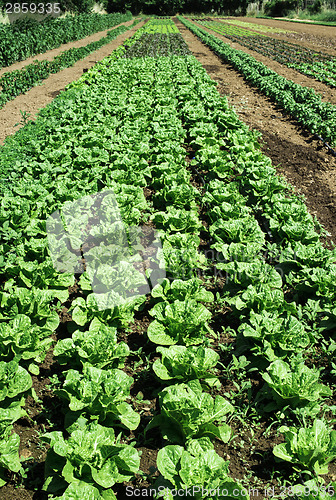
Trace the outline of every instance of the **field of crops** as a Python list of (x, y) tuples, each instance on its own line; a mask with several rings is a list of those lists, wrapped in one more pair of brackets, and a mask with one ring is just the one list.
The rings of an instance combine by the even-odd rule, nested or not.
[[(151, 18), (130, 38), (84, 74), (0, 146), (0, 499), (122, 500), (131, 497), (249, 500), (269, 498), (324, 500), (336, 497), (335, 363), (336, 292), (336, 251), (325, 229), (308, 209), (303, 196), (283, 177), (262, 150), (260, 134), (243, 123), (197, 58), (178, 28), (179, 20)], [(228, 62), (307, 130), (318, 134), (332, 152), (336, 142), (335, 106), (324, 102), (313, 90), (284, 79), (248, 55), (234, 49), (185, 17), (178, 19), (224, 61)], [(268, 38), (222, 22), (204, 21), (202, 25), (249, 40)]]
[(327, 53), (306, 48), (296, 44), (267, 36), (263, 33), (258, 33), (245, 28), (244, 22), (241, 27), (224, 22), (208, 21), (198, 20), (200, 25), (210, 28), (211, 30), (223, 35), (229, 39), (238, 43), (268, 57), (297, 70), (306, 75), (316, 79), (332, 87), (336, 87), (336, 58)]

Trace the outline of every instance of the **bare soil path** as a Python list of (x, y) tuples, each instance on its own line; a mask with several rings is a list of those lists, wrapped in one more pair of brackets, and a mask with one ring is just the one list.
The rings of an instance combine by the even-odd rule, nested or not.
[(262, 135), (264, 153), (272, 159), (273, 165), (277, 167), (279, 173), (284, 175), (297, 190), (306, 196), (307, 205), (311, 213), (317, 217), (331, 235), (331, 239), (336, 243), (336, 160), (310, 133), (305, 131), (293, 120), (284, 114), (282, 110), (245, 81), (243, 77), (229, 65), (225, 63), (179, 22), (174, 19), (190, 49), (212, 78), (218, 82), (218, 89), (220, 93), (227, 96), (230, 104), (233, 105), (239, 117), (252, 129), (258, 130)]
[[(79, 61), (73, 66), (51, 75), (39, 86), (34, 87), (26, 93), (18, 96), (13, 100), (8, 102), (0, 111), (0, 144), (3, 144), (6, 137), (15, 133), (19, 127), (14, 125), (21, 120), (20, 110), (30, 113), (29, 120), (34, 119), (39, 110), (48, 104), (71, 82), (82, 76), (83, 72), (93, 66), (100, 60), (106, 57), (144, 24), (141, 22), (98, 50), (88, 55), (86, 58)], [(52, 59), (59, 53), (72, 47), (79, 47), (102, 38), (107, 31), (104, 31), (91, 36), (76, 42), (71, 43), (40, 55), (40, 59)], [(27, 64), (27, 60), (12, 66), (21, 65), (23, 66)], [(122, 24), (129, 26), (133, 22), (132, 20)], [(35, 56), (32, 60), (37, 59)]]

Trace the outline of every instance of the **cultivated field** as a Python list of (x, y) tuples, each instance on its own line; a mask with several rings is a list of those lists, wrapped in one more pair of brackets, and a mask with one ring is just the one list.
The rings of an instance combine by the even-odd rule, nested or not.
[(335, 363), (336, 296), (336, 104), (335, 28), (259, 19), (188, 17), (133, 19), (117, 14), (102, 22), (83, 18), (83, 32), (69, 25), (73, 42), (63, 39), (52, 23), (60, 43), (50, 41), (38, 55), (17, 51), (2, 47), (0, 130), (0, 221), (0, 499), (120, 500), (132, 497), (213, 499), (336, 498)]

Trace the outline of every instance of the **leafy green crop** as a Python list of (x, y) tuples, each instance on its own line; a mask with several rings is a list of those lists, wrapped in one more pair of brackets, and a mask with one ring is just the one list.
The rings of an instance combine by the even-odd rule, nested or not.
[(265, 94), (282, 107), (301, 124), (313, 133), (318, 133), (327, 141), (334, 145), (336, 140), (336, 129), (335, 110), (333, 105), (328, 103), (323, 103), (320, 96), (316, 94), (312, 88), (301, 86), (279, 75), (251, 56), (242, 51), (233, 48), (201, 28), (197, 27), (192, 23), (182, 17), (178, 18), (194, 33), (223, 59), (231, 64), (242, 73), (247, 80), (252, 84), (256, 86)]
[(43, 53), (49, 50), (68, 42), (78, 40), (96, 32), (104, 30), (131, 19), (131, 13), (122, 14), (118, 13), (105, 15), (95, 14), (78, 14), (75, 16), (67, 16), (63, 18), (54, 19), (49, 17), (40, 23), (26, 20), (26, 26), (22, 26), (23, 21), (22, 19), (11, 25), (0, 25), (0, 67), (4, 67), (25, 59), (39, 53)]
[(124, 26), (121, 26), (111, 31), (104, 37), (97, 41), (89, 43), (85, 46), (77, 48), (72, 48), (65, 51), (58, 55), (51, 61), (44, 60), (40, 61), (37, 60), (21, 69), (4, 73), (0, 78), (0, 85), (1, 89), (0, 98), (0, 109), (10, 100), (21, 94), (26, 92), (36, 85), (40, 83), (51, 75), (56, 73), (66, 68), (73, 66), (78, 60), (83, 59), (88, 55), (108, 43), (128, 29)]
[(187, 211), (173, 207), (168, 206), (166, 212), (157, 212), (152, 216), (152, 220), (155, 225), (158, 229), (163, 229), (170, 232), (189, 232), (193, 233), (201, 229), (202, 225), (199, 220), (197, 211), (193, 210)]
[(201, 344), (204, 340), (205, 334), (211, 332), (208, 322), (211, 318), (211, 312), (203, 305), (198, 303), (193, 299), (184, 299), (183, 301), (176, 300), (170, 304), (163, 302), (158, 303), (150, 310), (150, 314), (156, 318), (150, 324), (147, 331), (148, 338), (154, 343), (164, 345), (173, 345), (179, 342), (187, 345)]
[(130, 480), (139, 469), (140, 459), (138, 453), (132, 446), (120, 443), (120, 436), (116, 437), (113, 429), (104, 427), (96, 423), (92, 423), (80, 427), (73, 431), (66, 441), (61, 432), (56, 431), (45, 434), (43, 438), (51, 447), (46, 460), (46, 470), (48, 474), (43, 489), (51, 493), (56, 493), (64, 489), (69, 484), (74, 486), (67, 492), (74, 491), (79, 485), (79, 491), (97, 494), (94, 489), (85, 487), (83, 482), (97, 489), (105, 500), (116, 498), (105, 491), (117, 483)]
[(23, 367), (19, 366), (18, 361), (14, 359), (14, 360), (8, 362), (0, 361), (0, 400), (2, 408), (13, 408), (16, 406), (24, 406), (24, 397), (32, 387), (32, 380), (30, 375)]
[(242, 500), (246, 500), (249, 498), (244, 493), (241, 486), (229, 477), (228, 463), (216, 453), (209, 438), (190, 439), (185, 450), (182, 446), (173, 445), (169, 445), (159, 450), (157, 458), (157, 466), (163, 477), (167, 482), (162, 484), (163, 492), (158, 494), (157, 498), (164, 498), (164, 500), (173, 500), (173, 495), (169, 490), (175, 488), (180, 491), (186, 490), (193, 492), (193, 498), (199, 500), (204, 498), (205, 491), (220, 492), (219, 495), (210, 495), (216, 500), (223, 498), (231, 500), (235, 498)]
[(13, 472), (19, 472), (21, 468), (21, 464), (19, 456), (19, 450), (20, 440), (19, 435), (13, 432), (12, 426), (4, 426), (1, 421), (0, 428), (0, 487), (4, 486), (8, 480), (5, 475), (5, 471), (9, 470)]
[(39, 369), (38, 364), (42, 363), (45, 358), (47, 350), (53, 342), (50, 336), (50, 330), (31, 323), (30, 317), (23, 314), (17, 314), (15, 318), (7, 323), (0, 323), (0, 359), (3, 360), (20, 359), (24, 362), (28, 362), (28, 370), (35, 375), (39, 373)]
[[(216, 396), (214, 400), (210, 394), (203, 392), (199, 380), (193, 380), (185, 384), (178, 384), (165, 388), (159, 395), (159, 400), (161, 413), (153, 418), (146, 428), (147, 431), (154, 427), (159, 426), (162, 433), (163, 437), (173, 443), (178, 443), (182, 444), (191, 439), (201, 437), (208, 437), (217, 438), (225, 442), (229, 441), (231, 434), (231, 428), (224, 421), (227, 415), (234, 411), (233, 406), (221, 396)], [(216, 426), (216, 421), (220, 424)]]
[(202, 380), (211, 386), (215, 385), (220, 386), (220, 383), (215, 373), (215, 367), (219, 359), (219, 355), (212, 349), (201, 347), (186, 347), (177, 345), (167, 348), (159, 347), (155, 350), (162, 355), (162, 359), (154, 361), (153, 368), (156, 375), (162, 380), (168, 380), (175, 379), (185, 381), (196, 379)]
[(117, 342), (117, 332), (116, 328), (107, 326), (100, 322), (98, 318), (94, 318), (91, 322), (88, 330), (85, 331), (77, 330), (73, 333), (71, 339), (59, 340), (54, 349), (53, 354), (57, 357), (60, 364), (71, 363), (71, 366), (80, 366), (88, 363), (97, 368), (122, 368), (126, 358), (129, 354), (129, 347), (123, 342)]
[(242, 323), (237, 330), (241, 332), (248, 344), (243, 346), (255, 355), (264, 357), (267, 361), (272, 362), (280, 358), (284, 359), (291, 354), (303, 349), (307, 348), (311, 340), (311, 336), (305, 327), (304, 323), (300, 322), (294, 315), (287, 315), (279, 316), (278, 312), (271, 312), (263, 310), (259, 314), (251, 311), (248, 323)]
[(56, 392), (59, 396), (69, 401), (69, 407), (72, 412), (77, 412), (78, 416), (82, 411), (91, 416), (92, 419), (96, 419), (109, 425), (118, 421), (128, 428), (133, 430), (137, 428), (140, 421), (140, 417), (125, 400), (130, 397), (130, 388), (133, 382), (133, 378), (128, 376), (126, 373), (118, 369), (103, 370), (84, 363), (83, 370), (83, 374), (75, 370), (69, 370), (62, 388)]
[[(316, 407), (321, 398), (326, 396), (330, 396), (333, 392), (325, 385), (320, 383), (319, 378), (319, 370), (309, 368), (301, 361), (294, 360), (291, 365), (282, 360), (277, 360), (271, 363), (266, 373), (263, 374), (263, 378), (266, 382), (272, 391), (272, 396), (279, 407), (289, 406), (293, 409), (304, 406)], [(265, 409), (269, 410), (274, 409), (274, 405), (270, 404)]]
[(292, 463), (294, 468), (298, 470), (307, 469), (316, 474), (328, 474), (328, 463), (336, 457), (336, 431), (329, 429), (323, 420), (315, 419), (311, 427), (298, 428), (283, 426), (279, 428), (279, 431), (284, 434), (286, 442), (275, 446), (272, 451), (278, 459), (287, 461)]
[(204, 269), (206, 266), (206, 257), (198, 251), (200, 240), (199, 236), (188, 233), (181, 233), (179, 232), (171, 234), (161, 231), (159, 233), (162, 244), (163, 264), (168, 276), (174, 278), (189, 279), (193, 277), (198, 269)]

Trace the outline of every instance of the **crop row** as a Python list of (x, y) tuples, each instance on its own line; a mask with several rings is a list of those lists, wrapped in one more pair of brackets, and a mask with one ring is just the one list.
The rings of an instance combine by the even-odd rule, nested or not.
[[(112, 63), (107, 60), (108, 67), (86, 75), (91, 91), (83, 93), (83, 87), (77, 93), (58, 103), (57, 109), (61, 112), (68, 108), (71, 100), (73, 116), (82, 114), (87, 104), (93, 114), (95, 107), (101, 110), (102, 100), (92, 96), (104, 95), (104, 110), (107, 103), (105, 90), (109, 89), (108, 101), (115, 114), (108, 116), (113, 121), (118, 115), (119, 131), (112, 140), (108, 137), (112, 156), (118, 146), (120, 154), (116, 156), (111, 177), (110, 160), (98, 170), (100, 180), (115, 191), (125, 224), (138, 223), (142, 213), (147, 207), (140, 186), (155, 186), (157, 191), (153, 203), (164, 208), (168, 197), (168, 211), (155, 211), (153, 219), (157, 226), (165, 230), (162, 235), (165, 252), (182, 240), (183, 246), (175, 249), (172, 261), (173, 269), (184, 262), (183, 249), (188, 251), (189, 263), (194, 267), (198, 260), (197, 252), (198, 238), (193, 233), (201, 227), (195, 207), (195, 190), (189, 185), (189, 175), (184, 166), (185, 150), (180, 144), (185, 134), (173, 112), (178, 102), (164, 87), (167, 75), (183, 77), (185, 73), (185, 59), (171, 63), (139, 62), (134, 59)], [(49, 433), (46, 438), (54, 450), (48, 453), (46, 490), (56, 492), (68, 483), (72, 483), (66, 496), (79, 487), (83, 495), (96, 490), (90, 483), (101, 489), (104, 498), (113, 498), (113, 493), (107, 489), (121, 479), (125, 480), (139, 468), (139, 458), (132, 448), (115, 442), (113, 430), (106, 424), (120, 420), (125, 428), (136, 429), (140, 417), (125, 403), (132, 379), (118, 369), (112, 369), (113, 365), (120, 365), (127, 352), (126, 347), (121, 344), (116, 345), (115, 324), (125, 324), (132, 318), (134, 309), (144, 301), (144, 297), (140, 297), (129, 306), (112, 308), (100, 314), (94, 305), (93, 293), (85, 299), (79, 298), (74, 301), (70, 309), (73, 321), (79, 329), (73, 332), (72, 341), (62, 341), (54, 348), (61, 361), (71, 358), (71, 365), (76, 364), (77, 350), (76, 345), (80, 346), (79, 360), (88, 361), (80, 371), (70, 370), (60, 392), (61, 397), (69, 399), (71, 412), (67, 419), (72, 422), (71, 429), (67, 426), (71, 436), (65, 442), (60, 432)], [(190, 332), (200, 333), (200, 323), (205, 322), (198, 315), (205, 307), (198, 304), (198, 300), (206, 300), (213, 295), (200, 292), (196, 281), (176, 283), (170, 296), (180, 298), (174, 301), (175, 307), (183, 304), (182, 298), (187, 292), (190, 299), (184, 308), (190, 316)], [(107, 446), (113, 447), (113, 457), (119, 451), (121, 455), (117, 462), (120, 470), (117, 476), (110, 473), (112, 456), (105, 451)], [(205, 468), (214, 455), (210, 441), (203, 440), (198, 455), (206, 450)], [(35, 270), (32, 262), (26, 271), (25, 282), (37, 275), (42, 266), (35, 262)], [(89, 124), (97, 133), (102, 126), (106, 133), (110, 129), (105, 116), (104, 123), (95, 120)], [(127, 173), (117, 165), (134, 151)], [(95, 423), (84, 425), (84, 415), (93, 414), (105, 427)], [(197, 405), (200, 397), (204, 398), (201, 388), (194, 384), (194, 404)], [(6, 263), (4, 272), (15, 277), (15, 266)], [(142, 106), (141, 119), (135, 124), (133, 114), (128, 111), (133, 108), (137, 116)], [(217, 457), (217, 468), (224, 474), (224, 461)], [(62, 274), (63, 284), (70, 284), (72, 276)], [(83, 395), (92, 393), (93, 383), (97, 391), (94, 400)], [(166, 337), (176, 330), (168, 321)], [(65, 289), (54, 294), (64, 300), (67, 294)], [(185, 212), (179, 207), (185, 206), (188, 199), (192, 210)], [(91, 468), (92, 479), (85, 476), (85, 466)], [(16, 302), (20, 291), (13, 289), (12, 299)], [(170, 286), (168, 280), (161, 293), (168, 294)], [(58, 127), (66, 126), (68, 119), (58, 120)], [(77, 178), (83, 163), (74, 161), (77, 166)], [(141, 83), (140, 88), (134, 87), (134, 77)], [(64, 448), (61, 454), (67, 461), (59, 459), (60, 446)], [(79, 418), (80, 425), (75, 426), (74, 417)], [(49, 122), (48, 129), (51, 133), (54, 123)], [(191, 449), (190, 455), (195, 460), (195, 450)], [(19, 306), (19, 314), (28, 311)], [(74, 401), (80, 397), (82, 401), (79, 406)], [(126, 269), (125, 279), (129, 280), (130, 276)], [(151, 294), (159, 293), (160, 288), (156, 288)], [(195, 433), (190, 430), (187, 436), (192, 437)], [(85, 434), (85, 444), (79, 442)], [(62, 468), (64, 480), (60, 482)], [(153, 163), (153, 167), (149, 169), (148, 162)], [(83, 479), (83, 484), (78, 484), (78, 479)], [(222, 404), (221, 400), (217, 398), (217, 405)], [(153, 327), (153, 339), (157, 338)], [(99, 134), (101, 141), (106, 136)], [(203, 419), (211, 417), (205, 413)], [(153, 116), (153, 102), (156, 110)], [(228, 405), (222, 411), (225, 415)], [(196, 341), (191, 336), (191, 344)], [(129, 176), (130, 184), (125, 183)], [(93, 343), (96, 349), (91, 352)], [(22, 269), (26, 267), (21, 260)], [(228, 479), (227, 483), (236, 484)], [(82, 417), (78, 412), (80, 406)], [(133, 202), (130, 208), (130, 198)]]
[[(140, 468), (140, 457), (136, 447), (145, 446), (157, 426), (164, 440), (157, 439), (157, 467), (162, 476), (153, 486), (228, 490), (226, 498), (248, 498), (228, 474), (228, 463), (215, 452), (212, 442), (214, 438), (227, 442), (231, 436), (229, 424), (238, 409), (219, 390), (226, 377), (215, 368), (220, 366), (218, 353), (211, 348), (212, 339), (233, 331), (231, 326), (220, 333), (211, 309), (213, 294), (207, 290), (207, 279), (195, 279), (200, 270), (207, 276), (207, 265), (220, 273), (223, 286), (216, 298), (216, 305), (227, 310), (226, 325), (236, 325), (236, 349), (246, 354), (250, 369), (257, 368), (266, 386), (255, 394), (255, 406), (273, 425), (272, 412), (281, 411), (295, 427), (285, 431), (286, 443), (274, 450), (278, 457), (316, 475), (323, 474), (328, 460), (336, 456), (330, 428), (318, 418), (324, 398), (332, 393), (321, 381), (318, 369), (307, 367), (298, 351), (313, 351), (335, 320), (335, 253), (324, 249), (319, 242), (319, 226), (308, 213), (303, 201), (292, 193), (261, 151), (255, 134), (242, 124), (196, 59), (191, 56), (163, 58), (119, 58), (114, 55), (96, 66), (39, 114), (38, 119), (7, 140), (0, 152), (6, 183), (2, 183), (1, 235), (4, 242), (0, 255), (3, 282), (1, 332), (6, 339), (2, 370), (11, 371), (13, 383), (3, 398), (1, 460), (3, 467), (19, 471), (18, 440), (10, 427), (20, 416), (24, 396), (32, 385), (27, 370), (38, 375), (38, 364), (51, 344), (50, 333), (60, 326), (57, 311), (67, 302), (72, 319), (53, 353), (66, 368), (59, 382), (57, 396), (64, 401), (65, 428), (46, 433), (43, 439), (49, 443), (44, 489), (68, 499), (75, 496), (114, 499), (117, 485), (131, 480)], [(93, 247), (78, 239), (78, 222), (93, 237), (109, 242), (117, 253), (123, 248), (123, 230), (117, 227), (119, 210), (130, 239), (132, 226), (142, 226), (144, 234), (155, 227), (163, 247), (158, 248), (159, 271), (165, 268), (168, 278), (155, 285), (155, 272), (147, 275), (154, 286), (148, 295), (151, 318), (143, 346), (144, 354), (129, 351), (127, 330), (132, 329), (134, 313), (144, 311), (146, 295), (141, 294), (127, 300), (125, 283), (132, 289), (145, 285), (131, 258), (117, 269), (107, 268), (103, 245)], [(46, 218), (58, 210), (71, 242), (72, 253), (63, 255), (63, 264), (76, 266), (81, 253), (75, 250), (82, 246), (87, 267), (77, 280), (78, 292), (69, 299), (68, 287), (74, 284), (74, 272), (56, 273), (48, 248)], [(129, 398), (133, 382), (128, 355), (138, 356), (140, 371), (133, 366), (134, 382), (138, 381), (146, 354), (159, 384), (159, 411), (145, 412), (148, 402)], [(100, 309), (91, 284), (100, 279), (100, 290), (119, 305)], [(201, 237), (210, 242), (211, 256), (199, 253)], [(191, 171), (204, 181), (193, 186)], [(93, 195), (100, 192), (100, 205), (95, 205)], [(93, 274), (88, 262), (98, 261)], [(295, 448), (290, 441), (299, 433)], [(298, 427), (303, 415), (308, 423)], [(192, 161), (185, 155), (188, 147)], [(200, 492), (193, 498), (204, 498)]]
[(226, 36), (235, 38), (239, 39), (241, 37), (247, 37), (245, 38), (254, 37), (265, 37), (266, 35), (255, 32), (245, 28), (221, 22), (210, 20), (206, 20), (195, 18), (189, 20), (210, 28), (214, 31), (222, 30), (222, 34)]
[(0, 67), (5, 67), (39, 53), (42, 53), (66, 43), (78, 40), (94, 33), (111, 28), (121, 23), (132, 19), (131, 13), (123, 14), (118, 13), (109, 15), (91, 14), (80, 14), (76, 16), (68, 16), (64, 18), (51, 19), (47, 19), (39, 23), (28, 20), (20, 20), (13, 24), (9, 25), (0, 25)]
[(251, 36), (251, 34), (233, 32), (231, 27), (222, 23), (212, 22), (196, 21), (201, 25), (224, 36), (237, 43), (288, 66), (297, 70), (306, 75), (314, 78), (332, 87), (336, 87), (336, 63), (335, 58), (326, 53), (318, 52), (306, 48), (292, 43), (264, 36)]
[(242, 51), (233, 48), (201, 28), (183, 18), (179, 18), (183, 23), (207, 45), (226, 62), (230, 63), (237, 70), (253, 85), (259, 88), (265, 95), (269, 97), (278, 104), (290, 115), (294, 118), (304, 127), (314, 134), (319, 134), (323, 139), (331, 144), (336, 144), (336, 110), (335, 106), (328, 103), (323, 103), (319, 95), (318, 96), (312, 88), (302, 86), (284, 78), (251, 56)]
[(175, 24), (170, 20), (160, 27), (160, 24), (154, 22), (155, 20), (151, 19), (129, 40), (125, 42), (123, 57), (165, 57), (173, 55), (178, 55), (183, 56), (191, 53), (190, 52), (187, 45), (182, 38)]
[(151, 19), (144, 29), (144, 32), (153, 34), (160, 33), (179, 33), (178, 29), (172, 20), (168, 20), (164, 23), (163, 24), (163, 20), (159, 20)]

